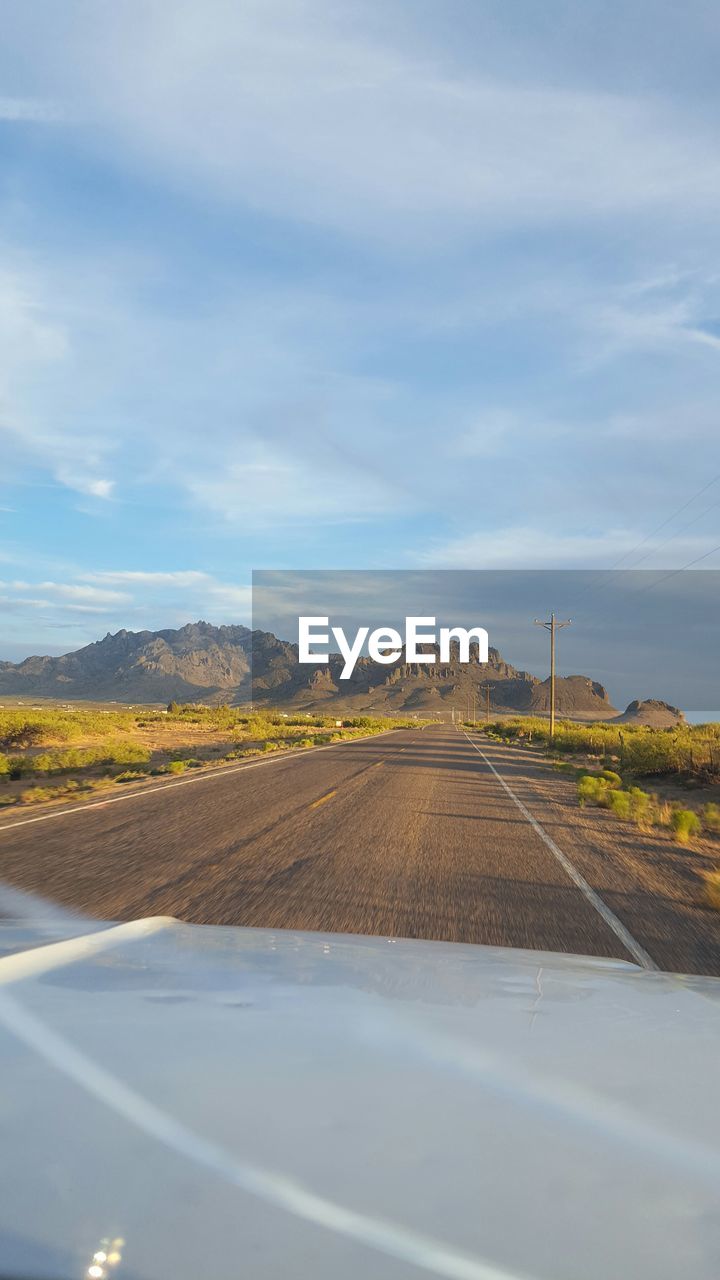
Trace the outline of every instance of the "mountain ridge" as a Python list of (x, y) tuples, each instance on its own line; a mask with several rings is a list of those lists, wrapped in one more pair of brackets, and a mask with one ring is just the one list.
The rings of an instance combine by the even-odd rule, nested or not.
[[(376, 714), (449, 714), (451, 706), (464, 716), (474, 709), (482, 715), (486, 704), (482, 685), (491, 684), (490, 710), (543, 715), (549, 711), (549, 682), (505, 662), (497, 649), (490, 648), (488, 664), (460, 664), (456, 645), (448, 662), (441, 662), (436, 648), (433, 664), (407, 663), (403, 656), (389, 666), (361, 656), (349, 681), (340, 681), (341, 655), (330, 655), (328, 662), (307, 669), (299, 664), (297, 646), (264, 631), (253, 630), (241, 624), (217, 626), (199, 619), (176, 629), (108, 632), (103, 638), (59, 657), (33, 655), (18, 663), (0, 661), (0, 696), (139, 703), (180, 702), (230, 703), (296, 707), (311, 710), (372, 711)], [(613, 719), (620, 716), (603, 686), (586, 675), (569, 675), (557, 679), (557, 713), (581, 719)], [(626, 722), (638, 718), (647, 724), (646, 703), (634, 703), (625, 714)], [(677, 717), (677, 709), (653, 699), (653, 713), (671, 714)]]

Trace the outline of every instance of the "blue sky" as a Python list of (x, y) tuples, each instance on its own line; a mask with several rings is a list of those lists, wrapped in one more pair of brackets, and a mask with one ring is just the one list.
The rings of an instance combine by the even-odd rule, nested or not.
[[(592, 568), (613, 565), (718, 472), (720, 409), (720, 92), (717, 86), (720, 13), (705, 3), (619, 3), (354, 0), (122, 0), (28, 0), (1, 6), (0, 100), (0, 597), (4, 620), (0, 657), (66, 651), (117, 628), (170, 627), (201, 616), (215, 622), (248, 621), (251, 568)], [(702, 495), (624, 565), (680, 567), (719, 543), (720, 484)]]

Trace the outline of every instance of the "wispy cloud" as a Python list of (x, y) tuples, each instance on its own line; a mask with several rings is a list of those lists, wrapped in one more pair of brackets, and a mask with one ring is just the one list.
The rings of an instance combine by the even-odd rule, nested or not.
[(190, 587), (213, 581), (207, 573), (194, 570), (161, 571), (109, 570), (82, 574), (83, 579), (95, 582), (122, 583), (157, 586), (167, 586)]
[(31, 583), (23, 581), (14, 581), (11, 585), (14, 590), (21, 592), (37, 590), (63, 601), (99, 605), (113, 605), (126, 603), (132, 599), (128, 593), (75, 583), (61, 583), (50, 581), (44, 581), (37, 583)]
[[(511, 527), (488, 529), (437, 542), (420, 554), (415, 563), (433, 568), (482, 569), (607, 569), (636, 542), (637, 530), (630, 525), (589, 533), (584, 530), (570, 530), (554, 533), (538, 526), (516, 525)], [(672, 550), (660, 564), (683, 562), (707, 544), (702, 538), (683, 537), (673, 540)], [(644, 560), (643, 568), (653, 567), (657, 556)], [(632, 567), (634, 560), (629, 560), (627, 567)]]
[(65, 378), (76, 379), (70, 316), (63, 314), (61, 298), (68, 296), (60, 281), (26, 256), (6, 251), (0, 260), (0, 436), (4, 439), (5, 461), (10, 465), (30, 461), (50, 470), (57, 483), (82, 494), (103, 499), (111, 496), (114, 482), (106, 474), (107, 456), (115, 446), (102, 430), (82, 431), (61, 421), (64, 415), (58, 402), (38, 404), (36, 386), (38, 381), (52, 393)]
[(0, 96), (0, 121), (11, 122), (26, 122), (44, 124), (54, 124), (66, 121), (66, 114), (58, 104), (37, 99), (5, 97)]
[(233, 6), (210, 0), (201, 7), (184, 0), (174, 6), (170, 29), (161, 6), (133, 3), (118, 7), (112, 17), (85, 9), (62, 40), (63, 64), (51, 66), (53, 79), (121, 135), (127, 148), (180, 177), (199, 175), (216, 190), (285, 218), (289, 215), (354, 233), (389, 235), (396, 241), (448, 219), (465, 228), (522, 226), (656, 210), (684, 216), (689, 208), (713, 211), (720, 191), (720, 157), (715, 130), (656, 96), (558, 83), (519, 82), (483, 65), (473, 72), (428, 39), (378, 38), (364, 6), (350, 3), (341, 13), (330, 1), (316, 5), (312, 25), (300, 0)]
[(141, 592), (146, 588), (152, 588), (153, 592), (167, 590), (176, 593), (176, 598), (188, 600), (188, 616), (199, 608), (207, 613), (219, 610), (224, 613), (240, 610), (244, 618), (248, 616), (251, 602), (251, 590), (249, 586), (220, 581), (210, 573), (194, 570), (156, 571), (119, 570), (107, 570), (81, 574), (83, 579), (94, 583), (126, 585)]

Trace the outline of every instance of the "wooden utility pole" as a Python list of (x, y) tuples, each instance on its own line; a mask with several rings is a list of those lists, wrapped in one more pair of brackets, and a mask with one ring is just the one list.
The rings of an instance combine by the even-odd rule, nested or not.
[(486, 682), (479, 687), (485, 691), (486, 699), (486, 723), (489, 723), (490, 719), (490, 696), (493, 686), (492, 682)]
[(556, 700), (555, 696), (556, 676), (556, 631), (571, 624), (571, 620), (558, 621), (552, 612), (550, 621), (534, 620), (534, 625), (542, 626), (550, 632), (550, 647), (551, 651), (550, 666), (550, 739), (553, 739), (555, 732), (555, 720)]

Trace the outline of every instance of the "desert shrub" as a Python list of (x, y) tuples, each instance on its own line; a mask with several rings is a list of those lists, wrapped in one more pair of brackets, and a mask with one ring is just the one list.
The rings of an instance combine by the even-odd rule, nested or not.
[(20, 803), (25, 804), (29, 804), (45, 802), (53, 798), (57, 789), (51, 788), (35, 787), (31, 787), (22, 791), (19, 796)]
[(691, 838), (698, 835), (701, 829), (700, 819), (694, 811), (685, 809), (674, 809), (671, 818), (671, 824), (675, 839), (680, 844), (684, 845), (688, 844)]
[(702, 808), (701, 812), (703, 825), (706, 830), (716, 834), (720, 833), (720, 805), (715, 803), (708, 802)]
[(114, 781), (121, 784), (141, 780), (148, 776), (147, 775), (146, 771), (130, 770), (126, 770), (115, 776)]
[(577, 784), (578, 799), (581, 807), (588, 803), (610, 809), (619, 819), (636, 822), (638, 826), (650, 826), (654, 820), (656, 807), (652, 797), (638, 787), (632, 787), (627, 790), (621, 789), (619, 776), (611, 771), (604, 771), (599, 774), (585, 774), (580, 777)]
[(177, 775), (184, 773), (186, 766), (186, 760), (176, 759), (169, 762), (166, 767), (167, 773)]
[[(697, 726), (681, 725), (663, 729), (634, 725), (616, 725), (600, 722), (587, 725), (580, 725), (561, 719), (557, 724), (551, 752), (560, 755), (579, 753), (621, 761), (623, 771), (644, 775), (690, 771), (695, 773), (718, 768), (719, 759), (720, 723)], [(488, 735), (507, 741), (518, 738), (543, 744), (550, 750), (549, 722), (539, 717), (515, 717), (487, 725)]]
[(0, 777), (7, 777), (10, 773), (10, 760), (8, 756), (0, 752)]
[(597, 803), (601, 780), (594, 776), (585, 774), (578, 780), (577, 787), (577, 795), (580, 806), (583, 807), (589, 803)]
[(136, 765), (149, 763), (150, 753), (147, 748), (137, 743), (117, 741), (106, 743), (99, 747), (59, 749), (40, 753), (33, 757), (13, 758), (19, 762), (20, 773), (34, 773), (55, 774), (86, 769), (101, 765)]
[(588, 802), (604, 808), (611, 807), (611, 798), (615, 791), (613, 785), (601, 776), (590, 774), (583, 774), (579, 780), (577, 786), (579, 802), (582, 808)]
[(625, 791), (612, 790), (609, 794), (608, 799), (608, 806), (617, 817), (626, 820), (630, 820), (632, 809), (632, 802), (630, 794)]
[(640, 827), (648, 827), (652, 825), (655, 808), (653, 798), (647, 793), (638, 787), (631, 787), (628, 792), (630, 803), (630, 818)]
[(619, 789), (622, 785), (622, 781), (619, 775), (614, 771), (607, 769), (603, 769), (599, 776), (607, 782), (611, 787)]
[[(48, 708), (30, 712), (22, 709), (8, 709), (0, 711), (0, 746), (23, 748), (48, 744), (55, 742), (67, 742), (89, 735), (108, 736), (119, 729), (132, 730), (138, 723), (135, 711), (71, 710)], [(146, 712), (146, 716), (153, 717), (153, 712)]]
[(3, 747), (19, 749), (31, 747), (40, 744), (48, 732), (40, 723), (23, 718), (13, 721), (5, 722), (0, 732)]

